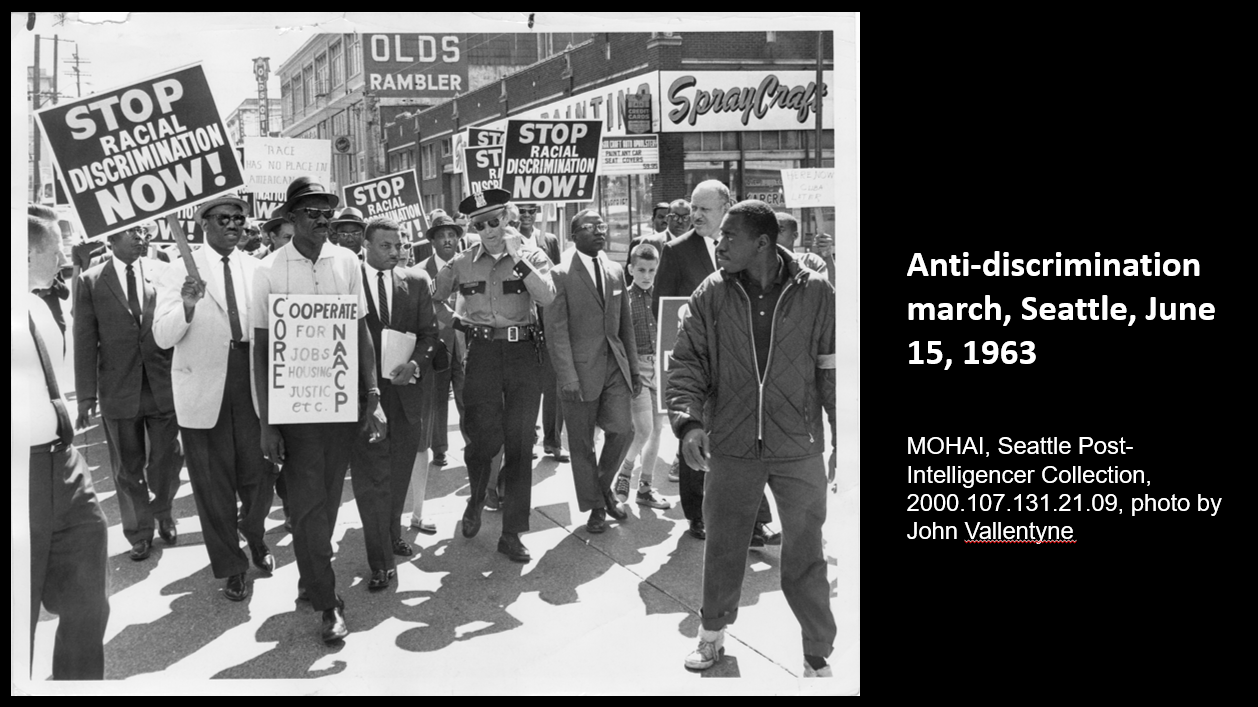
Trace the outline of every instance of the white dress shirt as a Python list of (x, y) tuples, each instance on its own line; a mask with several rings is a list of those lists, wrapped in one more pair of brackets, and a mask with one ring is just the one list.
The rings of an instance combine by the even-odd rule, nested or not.
[(599, 265), (600, 269), (599, 275), (596, 278), (594, 269), (595, 265), (594, 259), (577, 250), (573, 251), (586, 268), (597, 290), (600, 277), (602, 282), (604, 301), (607, 297), (606, 289), (608, 286), (606, 279), (606, 268), (601, 266), (602, 250), (597, 254), (600, 261)]

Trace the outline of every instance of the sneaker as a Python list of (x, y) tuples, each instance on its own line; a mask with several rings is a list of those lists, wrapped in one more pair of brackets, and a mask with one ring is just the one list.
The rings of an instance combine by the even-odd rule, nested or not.
[(751, 547), (763, 547), (767, 545), (776, 546), (781, 544), (781, 533), (772, 530), (767, 523), (761, 523), (757, 522), (754, 528), (751, 543)]
[(701, 628), (699, 646), (685, 658), (685, 668), (692, 670), (705, 670), (716, 664), (720, 659), (723, 653), (724, 630), (710, 631)]
[(663, 510), (671, 508), (671, 503), (657, 494), (655, 490), (647, 485), (639, 489), (636, 495), (637, 504)]
[(622, 474), (617, 477), (614, 487), (614, 492), (621, 502), (627, 502), (628, 500), (630, 488), (630, 481), (628, 476)]
[(501, 501), (497, 492), (495, 489), (489, 489), (486, 494), (484, 505), (485, 510), (496, 512), (500, 510), (501, 505)]
[(675, 458), (668, 472), (668, 480), (671, 482), (680, 482), (679, 467), (679, 462)]
[(814, 669), (805, 662), (803, 677), (806, 678), (833, 678), (832, 666), (828, 664), (819, 669)]

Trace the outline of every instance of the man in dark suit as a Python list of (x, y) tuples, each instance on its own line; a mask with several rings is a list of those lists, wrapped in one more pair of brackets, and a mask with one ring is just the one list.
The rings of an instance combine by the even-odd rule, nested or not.
[[(707, 180), (696, 186), (689, 205), (692, 230), (664, 245), (655, 285), (655, 302), (652, 309), (659, 313), (659, 297), (689, 297), (699, 285), (716, 270), (715, 251), (720, 238), (720, 225), (733, 200), (728, 188), (718, 180)], [(706, 538), (702, 509), (704, 490), (703, 472), (694, 469), (679, 456), (679, 492), (684, 513), (690, 525), (689, 533), (700, 540)], [(772, 518), (767, 498), (763, 497), (751, 544), (754, 548), (768, 544), (780, 544), (781, 536), (767, 527)]]
[[(371, 575), (367, 588), (372, 591), (387, 589), (396, 575), (394, 556), (411, 556), (414, 550), (401, 536), (401, 516), (418, 449), (427, 449), (431, 414), (431, 399), (426, 400), (418, 379), (431, 373), (432, 358), (441, 344), (431, 296), (432, 283), (423, 269), (397, 269), (401, 254), (399, 224), (387, 218), (373, 219), (365, 228), (363, 275), (364, 288), (368, 296), (367, 324), (377, 357), (376, 370), (380, 386), (380, 404), (390, 424), (386, 439), (374, 440), (366, 429), (359, 432), (351, 458), (353, 491), (361, 517)], [(408, 362), (381, 367), (387, 350), (383, 345), (384, 330), (414, 334), (416, 341)], [(426, 472), (420, 482), (426, 485)]]
[(98, 404), (111, 456), (124, 534), (132, 545), (131, 560), (139, 561), (149, 557), (155, 527), (169, 545), (178, 541), (171, 509), (184, 459), (180, 450), (171, 383), (171, 350), (159, 347), (152, 332), (157, 290), (155, 284), (165, 266), (160, 262), (139, 258), (147, 248), (143, 226), (109, 235), (112, 257), (83, 273), (77, 289), (74, 326), (76, 383), (79, 427), (86, 427)]
[[(556, 290), (555, 300), (547, 307), (549, 327), (547, 334), (569, 433), (573, 472), (579, 509), (590, 513), (586, 528), (592, 534), (606, 531), (606, 514), (623, 521), (628, 514), (620, 508), (610, 486), (634, 436), (630, 402), (640, 389), (632, 316), (622, 268), (601, 255), (607, 239), (607, 227), (599, 213), (587, 209), (574, 216), (571, 229), (575, 250), (552, 271)], [(594, 445), (595, 426), (604, 430), (604, 447), (596, 460)]]
[[(461, 333), (452, 328), (456, 294), (448, 300), (434, 303), (439, 326), (439, 334), (449, 356), (450, 366), (446, 371), (436, 372), (435, 385), (435, 401), (431, 447), (433, 455), (432, 463), (438, 467), (447, 465), (448, 437), (448, 401), (452, 387), (456, 406), (461, 420), (463, 416), (463, 399), (465, 341)], [(418, 264), (435, 284), (438, 273), (458, 253), (458, 244), (464, 230), (444, 212), (435, 216), (426, 236), (433, 246), (433, 254)]]
[[(543, 362), (542, 432), (544, 452), (560, 462), (567, 462), (570, 458), (563, 449), (561, 441), (564, 422), (553, 367), (549, 358), (549, 348), (545, 347), (547, 360)], [(519, 231), (527, 239), (531, 239), (547, 256), (555, 266), (560, 263), (560, 251), (559, 240), (556, 235), (535, 228), (535, 221), (539, 208), (537, 204), (524, 203), (518, 205), (512, 204), (510, 208), (517, 208), (519, 215)], [(539, 324), (545, 331), (545, 313), (543, 308), (538, 311)]]

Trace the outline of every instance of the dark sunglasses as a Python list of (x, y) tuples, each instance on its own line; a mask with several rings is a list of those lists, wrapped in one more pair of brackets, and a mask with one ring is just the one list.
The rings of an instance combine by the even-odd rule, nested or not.
[(478, 231), (483, 231), (487, 226), (490, 228), (497, 228), (501, 222), (499, 218), (494, 218), (487, 221), (481, 221), (473, 222), (473, 227)]
[(307, 217), (312, 220), (317, 220), (321, 217), (326, 220), (331, 220), (334, 216), (334, 210), (330, 209), (320, 209), (305, 207), (296, 210), (304, 212)]
[(222, 214), (212, 214), (211, 216), (216, 219), (217, 224), (221, 227), (226, 226), (230, 223), (233, 223), (238, 226), (241, 226), (245, 224), (247, 220), (246, 216), (239, 214), (230, 215)]
[(532, 215), (537, 213), (539, 209), (535, 208), (521, 207), (519, 209), (521, 215)]

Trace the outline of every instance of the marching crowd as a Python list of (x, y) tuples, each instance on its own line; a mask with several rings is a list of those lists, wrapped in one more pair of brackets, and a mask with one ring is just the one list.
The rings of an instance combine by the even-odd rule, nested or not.
[[(368, 591), (386, 590), (396, 579), (396, 559), (416, 553), (404, 536), (403, 507), (411, 496), (410, 528), (432, 535), (437, 528), (422, 516), (428, 469), (448, 463), (447, 413), (451, 391), (459, 414), (470, 493), (459, 532), (475, 537), (485, 508), (503, 513), (497, 551), (518, 563), (533, 559), (520, 536), (529, 530), (534, 445), (572, 468), (576, 499), (591, 534), (627, 517), (623, 502), (667, 510), (671, 502), (658, 493), (655, 463), (666, 424), (680, 440), (675, 476), (690, 534), (705, 541), (700, 641), (684, 666), (701, 671), (720, 661), (726, 625), (736, 620), (748, 546), (782, 545), (781, 587), (801, 626), (805, 676), (826, 676), (836, 630), (822, 545), (828, 479), (834, 480), (835, 451), (825, 449), (825, 417), (834, 433), (835, 389), (834, 267), (831, 236), (818, 234), (811, 253), (793, 252), (799, 224), (758, 200), (738, 202), (720, 181), (702, 182), (687, 199), (656, 204), (652, 234), (633, 239), (626, 268), (607, 258), (608, 226), (600, 212), (583, 209), (568, 224), (569, 251), (536, 225), (538, 206), (511, 203), (508, 192), (491, 188), (461, 202), (462, 221), (434, 211), (421, 248), (393, 220), (364, 217), (311, 178), (292, 181), (283, 204), (265, 222), (251, 220), (248, 203), (232, 195), (206, 200), (194, 212), (205, 241), (186, 262), (151, 246), (155, 223), (110, 234), (107, 252), (89, 243), (75, 248), (72, 293), (60, 294), (61, 253), (54, 211), (29, 207), (30, 338), (14, 342), (14, 355), (45, 375), (31, 418), (31, 641), (41, 605), (60, 616), (52, 662), (54, 679), (101, 679), (108, 607), (106, 521), (72, 437), (98, 415), (106, 437), (124, 532), (136, 562), (148, 559), (156, 535), (169, 545), (179, 541), (171, 509), (185, 464), (212, 570), (230, 601), (250, 598), (249, 564), (269, 575), (277, 565), (264, 537), (264, 522), (279, 495), (299, 571), (298, 598), (319, 612), (321, 640), (332, 643), (349, 634), (333, 568), (332, 534), (349, 466), (371, 573)], [(268, 372), (271, 294), (349, 295), (357, 300), (358, 421), (271, 425)], [(65, 356), (60, 301), (70, 295), (77, 418), (72, 422), (55, 371)], [(655, 339), (661, 326), (679, 327), (665, 386), (656, 380)], [(387, 330), (415, 336), (409, 361), (382, 368), (383, 336)], [(678, 323), (657, 321), (661, 297), (689, 297)], [(782, 532), (775, 532), (764, 486), (772, 488)], [(570, 456), (560, 443), (566, 426)]]

